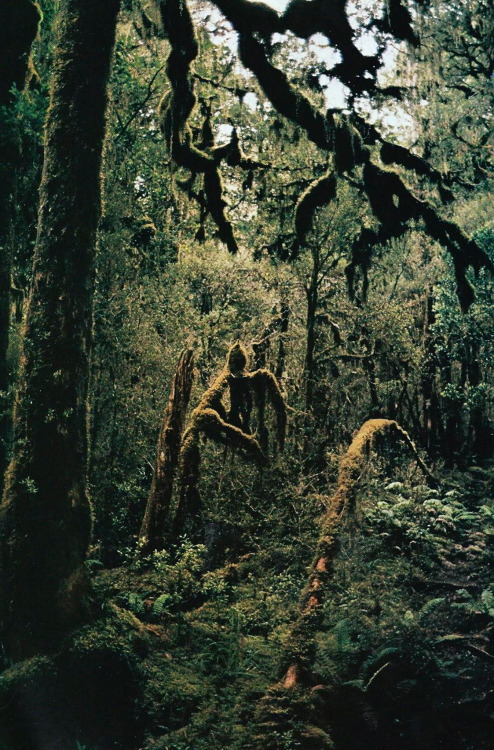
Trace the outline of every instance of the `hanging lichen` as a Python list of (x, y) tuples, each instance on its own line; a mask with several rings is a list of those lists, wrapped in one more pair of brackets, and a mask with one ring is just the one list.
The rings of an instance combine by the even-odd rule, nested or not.
[[(433, 205), (419, 198), (403, 181), (397, 172), (383, 169), (373, 162), (379, 148), (383, 163), (401, 166), (412, 171), (414, 178), (426, 177), (437, 189), (439, 196), (444, 203), (450, 202), (452, 196), (447, 180), (424, 160), (409, 150), (386, 141), (376, 127), (362, 118), (354, 108), (350, 115), (337, 115), (333, 109), (319, 110), (289, 79), (287, 75), (272, 63), (270, 41), (271, 35), (289, 30), (305, 40), (317, 32), (324, 34), (341, 54), (343, 60), (332, 69), (332, 74), (349, 88), (349, 105), (364, 92), (371, 96), (395, 96), (401, 92), (395, 88), (379, 89), (377, 72), (384, 62), (382, 54), (384, 47), (374, 56), (365, 56), (356, 48), (345, 2), (336, 3), (329, 14), (323, 0), (291, 0), (282, 16), (263, 4), (253, 5), (245, 0), (216, 0), (216, 4), (232, 24), (239, 36), (239, 53), (242, 63), (254, 73), (264, 93), (277, 111), (304, 130), (311, 141), (324, 151), (332, 155), (335, 174), (361, 189), (380, 224), (373, 237), (367, 232), (355, 242), (347, 274), (351, 293), (356, 269), (361, 268), (365, 287), (374, 244), (381, 244), (406, 232), (411, 221), (418, 219), (424, 224), (427, 232), (449, 252), (453, 260), (457, 284), (457, 293), (462, 309), (467, 310), (474, 298), (474, 291), (466, 275), (470, 267), (477, 273), (481, 267), (494, 272), (494, 266), (485, 251), (451, 222), (444, 219)], [(405, 40), (415, 46), (418, 42), (410, 13), (401, 0), (388, 0), (382, 16), (370, 24), (401, 40)], [(298, 205), (297, 233), (304, 235), (307, 224), (303, 219), (303, 202)], [(364, 167), (362, 178), (356, 167)], [(295, 251), (301, 241), (297, 236)], [(364, 247), (364, 239), (370, 242)]]
[[(268, 434), (265, 418), (266, 403), (270, 403), (276, 413), (276, 439), (281, 450), (284, 446), (287, 416), (287, 407), (275, 376), (267, 369), (248, 371), (248, 356), (244, 347), (238, 342), (229, 349), (225, 366), (209, 388), (205, 391), (198, 405), (192, 413), (190, 424), (184, 435), (180, 456), (180, 478), (181, 488), (174, 526), (174, 536), (178, 535), (188, 520), (197, 527), (201, 508), (200, 494), (198, 488), (201, 461), (200, 438), (204, 436), (214, 441), (241, 451), (260, 466), (267, 464)], [(251, 430), (251, 418), (253, 409), (256, 413), (257, 429), (255, 435)], [(223, 402), (228, 390), (230, 406), (228, 412)]]

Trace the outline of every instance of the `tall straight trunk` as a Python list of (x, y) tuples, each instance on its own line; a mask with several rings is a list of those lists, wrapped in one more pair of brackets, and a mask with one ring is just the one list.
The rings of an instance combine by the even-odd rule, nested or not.
[(314, 398), (315, 360), (316, 324), (316, 317), (318, 305), (318, 267), (315, 261), (311, 277), (310, 284), (306, 287), (307, 307), (306, 330), (305, 376), (305, 407), (307, 412), (311, 412)]
[(471, 449), (476, 456), (483, 459), (491, 457), (494, 450), (493, 431), (487, 413), (487, 406), (486, 399), (481, 390), (484, 379), (481, 364), (481, 355), (479, 341), (472, 339), (467, 343), (466, 365), (468, 381), (471, 387), (478, 389), (474, 404), (471, 409), (470, 418), (470, 428), (473, 433)]
[(275, 372), (275, 377), (279, 382), (283, 379), (285, 370), (286, 352), (286, 345), (285, 341), (289, 326), (290, 314), (290, 309), (287, 298), (283, 297), (281, 301), (281, 308), (280, 333), (277, 358)]
[[(8, 449), (10, 426), (10, 413), (8, 393), (10, 384), (9, 379), (8, 356), (10, 321), (10, 313), (11, 303), (10, 299), (11, 277), (11, 253), (6, 241), (6, 232), (2, 231), (4, 221), (0, 218), (0, 493), (3, 486), (3, 481), (8, 459)], [(0, 213), (6, 216), (7, 206), (0, 196)]]
[(22, 370), (14, 417), (15, 438), (12, 461), (7, 476), (0, 520), (2, 638), (10, 657), (17, 660), (57, 645), (61, 636), (88, 616), (87, 589), (84, 562), (90, 538), (91, 514), (86, 485), (89, 353), (91, 343), (96, 235), (101, 205), (101, 173), (108, 82), (119, 0), (60, 0), (49, 109), (47, 117), (37, 240), (35, 251), (32, 288), (24, 334)]
[(31, 0), (0, 0), (0, 105), (2, 109), (0, 117), (0, 321), (0, 495), (3, 488), (4, 473), (7, 465), (8, 447), (11, 424), (10, 401), (7, 396), (10, 384), (7, 354), (9, 345), (11, 298), (12, 253), (8, 237), (11, 214), (11, 196), (15, 181), (16, 171), (19, 167), (19, 148), (11, 123), (6, 122), (10, 108), (14, 101), (13, 88), (23, 89), (31, 67), (30, 56), (32, 44), (37, 34), (40, 17), (40, 8)]
[(433, 289), (431, 285), (428, 290), (425, 302), (424, 333), (424, 362), (421, 375), (422, 405), (422, 442), (430, 454), (435, 455), (440, 442), (439, 435), (441, 431), (440, 423), (441, 417), (439, 401), (436, 384), (436, 372), (438, 364), (433, 333), (433, 327), (435, 319)]

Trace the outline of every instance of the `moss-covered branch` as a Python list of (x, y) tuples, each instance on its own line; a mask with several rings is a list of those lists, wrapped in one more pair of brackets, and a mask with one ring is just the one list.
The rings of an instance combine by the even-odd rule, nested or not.
[[(179, 534), (188, 520), (197, 528), (199, 524), (201, 505), (198, 487), (201, 460), (200, 445), (201, 435), (220, 443), (242, 451), (260, 466), (267, 464), (268, 433), (265, 421), (265, 408), (267, 403), (271, 404), (276, 414), (277, 440), (281, 450), (285, 441), (287, 407), (276, 379), (270, 371), (261, 368), (249, 373), (247, 352), (241, 344), (237, 343), (229, 350), (225, 366), (213, 383), (204, 393), (199, 404), (192, 413), (190, 424), (184, 435), (180, 456), (181, 489), (174, 527), (174, 537)], [(253, 435), (250, 424), (252, 411), (255, 405), (257, 418), (257, 432)], [(230, 405), (228, 412), (222, 401), (228, 390)]]
[[(351, 29), (346, 14), (346, 2), (337, 2), (329, 14), (321, 0), (292, 0), (282, 17), (260, 3), (255, 3), (256, 10), (250, 13), (248, 0), (217, 0), (217, 4), (234, 26), (239, 35), (239, 53), (243, 64), (255, 74), (264, 93), (278, 112), (302, 128), (313, 143), (333, 156), (334, 171), (336, 176), (354, 173), (356, 166), (365, 168), (361, 186), (381, 227), (374, 234), (366, 229), (354, 244), (352, 258), (347, 271), (350, 289), (355, 269), (361, 266), (365, 286), (372, 253), (372, 244), (403, 235), (412, 219), (421, 218), (428, 232), (452, 255), (456, 275), (458, 296), (463, 310), (467, 310), (475, 297), (467, 276), (468, 267), (494, 269), (486, 253), (451, 222), (444, 220), (433, 206), (417, 198), (396, 173), (377, 166), (370, 161), (378, 144), (383, 163), (398, 165), (410, 170), (416, 175), (425, 177), (437, 186), (440, 197), (446, 203), (453, 198), (441, 175), (424, 160), (403, 147), (385, 141), (376, 128), (355, 113), (348, 117), (336, 117), (332, 111), (322, 112), (292, 85), (285, 73), (272, 64), (267, 39), (281, 28), (290, 29), (304, 39), (320, 30), (343, 54), (342, 69), (332, 71), (357, 94), (362, 92), (360, 76), (364, 71), (370, 81), (378, 66), (379, 58), (363, 58), (363, 67), (353, 63), (355, 74), (345, 76), (346, 62), (354, 57)], [(305, 237), (315, 209), (334, 198), (333, 182), (329, 178), (321, 181), (317, 180), (298, 203), (296, 214), (297, 247)], [(410, 13), (400, 0), (387, 4), (383, 17), (374, 24), (399, 39), (405, 39), (414, 44), (418, 41), (412, 29)]]
[(167, 72), (171, 85), (171, 90), (165, 94), (160, 104), (160, 117), (161, 127), (170, 153), (176, 165), (188, 169), (193, 174), (203, 174), (204, 207), (217, 226), (219, 239), (225, 243), (231, 253), (237, 253), (238, 247), (231, 223), (226, 214), (226, 203), (219, 168), (222, 159), (231, 166), (237, 166), (251, 170), (263, 165), (247, 159), (241, 150), (237, 132), (233, 132), (230, 142), (224, 146), (215, 148), (210, 123), (210, 113), (207, 113), (202, 132), (208, 131), (208, 137), (199, 144), (194, 142), (189, 120), (198, 101), (194, 91), (195, 77), (191, 66), (198, 54), (198, 47), (193, 25), (185, 0), (160, 0), (159, 8), (164, 29), (171, 46), (171, 50), (167, 62)]
[[(383, 437), (404, 443), (411, 452), (427, 479), (435, 483), (435, 479), (419, 455), (408, 433), (393, 420), (385, 419), (374, 419), (366, 421), (356, 435), (340, 463), (337, 486), (327, 505), (327, 509), (322, 522), (322, 532), (317, 544), (316, 552), (308, 582), (302, 595), (299, 613), (287, 639), (282, 662), (283, 677), (263, 698), (258, 708), (259, 745), (266, 741), (270, 733), (282, 730), (275, 721), (285, 722), (288, 715), (297, 713), (297, 707), (305, 704), (305, 715), (301, 717), (304, 726), (301, 747), (314, 747), (308, 741), (312, 730), (322, 732), (319, 736), (321, 747), (331, 748), (329, 735), (310, 725), (311, 700), (304, 690), (313, 686), (312, 668), (316, 657), (316, 635), (322, 624), (323, 612), (323, 603), (333, 580), (335, 559), (338, 551), (338, 536), (343, 521), (352, 515), (355, 506), (358, 484), (377, 438)], [(282, 700), (286, 706), (282, 713), (278, 707)]]

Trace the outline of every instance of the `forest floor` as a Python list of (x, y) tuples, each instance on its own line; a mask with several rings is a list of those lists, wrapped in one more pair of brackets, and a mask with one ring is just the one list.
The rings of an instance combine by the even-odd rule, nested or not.
[[(364, 746), (383, 750), (452, 748), (460, 750), (490, 749), (494, 719), (494, 512), (492, 467), (472, 467), (469, 471), (444, 473), (438, 490), (414, 482), (410, 470), (401, 482), (379, 473), (361, 479), (357, 515), (342, 529), (336, 570), (317, 644), (314, 684), (319, 690), (319, 724), (327, 727), (338, 750), (348, 750)], [(139, 700), (146, 750), (245, 749), (256, 746), (256, 710), (263, 695), (280, 677), (280, 656), (293, 623), (317, 539), (318, 521), (324, 508), (324, 498), (307, 496), (299, 509), (300, 535), (290, 535), (284, 526), (282, 509), (277, 507), (278, 524), (255, 522), (256, 532), (232, 528), (230, 511), (214, 513), (204, 545), (185, 541), (171, 553), (160, 552), (114, 569), (95, 569), (96, 592), (133, 619), (143, 691)], [(292, 716), (265, 748), (303, 748)]]

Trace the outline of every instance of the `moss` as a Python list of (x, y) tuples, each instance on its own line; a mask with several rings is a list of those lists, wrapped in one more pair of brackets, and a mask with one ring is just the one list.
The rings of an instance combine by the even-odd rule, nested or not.
[[(267, 463), (267, 429), (265, 423), (265, 413), (266, 399), (272, 405), (276, 414), (278, 445), (283, 449), (286, 427), (286, 404), (275, 377), (267, 370), (247, 371), (248, 357), (246, 350), (240, 342), (236, 342), (228, 352), (225, 366), (213, 383), (204, 393), (198, 405), (192, 413), (190, 424), (184, 435), (180, 457), (181, 492), (175, 519), (175, 534), (182, 533), (185, 519), (195, 517), (195, 526), (200, 525), (200, 495), (197, 487), (200, 476), (200, 454), (199, 441), (201, 435), (243, 451), (252, 460), (262, 466)], [(258, 422), (258, 429), (256, 435), (250, 433), (250, 418), (253, 402), (255, 402)], [(228, 389), (230, 397), (230, 409), (228, 414), (221, 400)]]
[(450, 190), (442, 184), (443, 178), (441, 174), (422, 158), (412, 153), (407, 149), (399, 145), (387, 142), (383, 142), (380, 149), (380, 158), (384, 164), (397, 164), (414, 171), (418, 175), (427, 177), (427, 179), (438, 186), (442, 200), (446, 203), (451, 202), (454, 197)]
[(17, 660), (49, 648), (56, 648), (64, 634), (91, 614), (87, 581), (83, 566), (90, 538), (91, 514), (86, 485), (88, 446), (88, 393), (96, 239), (101, 207), (101, 171), (107, 97), (107, 85), (119, 4), (117, 0), (106, 2), (69, 0), (60, 7), (45, 139), (44, 169), (41, 185), (37, 242), (34, 255), (33, 280), (24, 334), (24, 349), (15, 414), (15, 444), (0, 515), (1, 576), (0, 581), (4, 645), (11, 657)]
[(298, 747), (332, 748), (331, 723), (339, 724), (340, 718), (332, 711), (328, 711), (328, 700), (318, 700), (332, 689), (339, 698), (340, 688), (333, 685), (314, 688), (316, 678), (313, 673), (318, 647), (318, 633), (322, 626), (323, 604), (332, 583), (334, 568), (334, 561), (338, 551), (338, 536), (344, 519), (350, 517), (354, 509), (357, 485), (377, 437), (382, 436), (401, 441), (410, 449), (427, 477), (431, 479), (430, 473), (419, 457), (415, 448), (407, 433), (394, 421), (385, 419), (374, 419), (366, 422), (355, 435), (351, 444), (341, 460), (336, 490), (328, 500), (326, 513), (322, 520), (322, 530), (311, 571), (300, 601), (298, 617), (290, 628), (283, 645), (282, 668), (282, 679), (270, 689), (259, 703), (256, 715), (256, 735), (258, 747), (282, 748), (289, 738), (297, 737)]
[(210, 118), (207, 112), (202, 131), (202, 139), (200, 145), (194, 143), (189, 123), (189, 119), (196, 106), (197, 98), (194, 92), (194, 80), (191, 66), (198, 53), (198, 47), (193, 25), (186, 3), (182, 0), (161, 0), (158, 4), (164, 29), (171, 45), (171, 49), (167, 63), (167, 74), (172, 87), (163, 97), (159, 106), (159, 115), (161, 127), (168, 149), (176, 165), (188, 169), (194, 174), (202, 174), (203, 181), (204, 206), (217, 226), (218, 236), (232, 254), (236, 253), (238, 249), (232, 226), (225, 213), (226, 203), (223, 196), (223, 188), (220, 174), (218, 169), (219, 153), (213, 154), (213, 142)]
[[(467, 277), (467, 270), (472, 267), (476, 273), (482, 267), (494, 272), (494, 265), (484, 250), (465, 234), (458, 226), (443, 218), (439, 214), (427, 201), (419, 199), (395, 172), (378, 167), (367, 158), (363, 172), (363, 185), (373, 212), (381, 226), (377, 232), (364, 229), (354, 244), (352, 250), (352, 259), (346, 270), (350, 294), (354, 293), (354, 277), (357, 266), (362, 269), (365, 288), (367, 284), (367, 273), (372, 253), (372, 245), (383, 244), (393, 238), (403, 235), (411, 220), (421, 220), (430, 236), (440, 243), (450, 254), (453, 260), (457, 285), (457, 292), (461, 307), (465, 313), (474, 300), (474, 291)], [(398, 157), (403, 162), (403, 155)], [(362, 296), (365, 301), (365, 291)]]
[[(365, 57), (353, 45), (353, 34), (343, 2), (330, 14), (326, 13), (322, 0), (292, 0), (281, 19), (266, 10), (260, 39), (256, 38), (257, 27), (256, 14), (251, 14), (245, 0), (219, 0), (218, 5), (239, 33), (239, 52), (243, 64), (253, 72), (267, 97), (278, 112), (302, 128), (312, 142), (325, 151), (334, 154), (335, 172), (340, 175), (352, 171), (359, 165), (365, 166), (362, 186), (374, 213), (381, 225), (375, 236), (375, 243), (384, 243), (405, 233), (409, 220), (418, 218), (424, 222), (427, 230), (452, 256), (456, 273), (458, 297), (463, 310), (467, 311), (474, 298), (473, 288), (467, 278), (468, 269), (486, 268), (494, 273), (494, 265), (481, 247), (465, 236), (457, 226), (441, 218), (437, 210), (415, 196), (396, 173), (382, 169), (371, 163), (371, 148), (383, 140), (377, 130), (353, 112), (351, 122), (339, 121), (332, 111), (321, 112), (299, 91), (292, 86), (286, 74), (272, 65), (265, 40), (281, 28), (290, 29), (304, 38), (316, 29), (327, 35), (340, 51), (344, 60), (332, 70), (348, 86), (354, 96), (366, 91), (376, 94), (375, 74), (380, 64), (379, 57)], [(439, 173), (406, 149), (383, 142), (382, 156), (385, 163), (398, 163), (418, 174), (426, 174), (437, 186), (443, 201), (452, 199)], [(400, 0), (392, 0), (381, 23), (397, 38), (416, 43), (408, 9)], [(347, 269), (349, 291), (353, 295), (356, 268), (361, 268), (363, 279), (363, 300), (366, 295), (367, 275), (373, 247), (364, 248), (359, 240), (360, 249), (354, 246), (352, 260)], [(300, 235), (307, 231), (307, 223), (301, 220)]]
[(325, 174), (310, 184), (306, 191), (302, 195), (295, 206), (295, 224), (298, 241), (303, 244), (312, 226), (313, 219), (316, 209), (326, 205), (336, 197), (336, 179), (332, 170)]
[(155, 550), (163, 549), (164, 537), (172, 530), (166, 528), (172, 497), (175, 476), (178, 466), (186, 413), (188, 406), (194, 375), (194, 355), (192, 349), (185, 349), (180, 356), (173, 379), (158, 440), (153, 478), (139, 537), (139, 553), (144, 556)]
[[(265, 739), (268, 732), (280, 731), (286, 717), (273, 716), (273, 700), (278, 701), (282, 698), (290, 705), (298, 703), (306, 690), (306, 700), (314, 683), (313, 668), (317, 653), (317, 634), (322, 624), (323, 610), (322, 606), (333, 578), (334, 561), (338, 551), (338, 533), (344, 519), (350, 517), (354, 509), (357, 485), (376, 438), (382, 435), (403, 442), (412, 452), (422, 470), (431, 481), (432, 476), (418, 454), (409, 436), (395, 421), (386, 419), (373, 419), (367, 421), (355, 435), (351, 444), (341, 460), (336, 490), (328, 501), (327, 510), (322, 520), (322, 533), (318, 541), (313, 565), (299, 605), (299, 613), (284, 642), (282, 662), (283, 678), (268, 693), (260, 704), (258, 714), (260, 737)], [(321, 741), (321, 747), (330, 746), (331, 741), (325, 729), (314, 734), (309, 713), (303, 716), (304, 738), (312, 738), (315, 747)]]
[(143, 698), (146, 708), (146, 713), (149, 718), (147, 729), (150, 734), (160, 734), (160, 727), (166, 727), (171, 731), (176, 730), (188, 723), (193, 715), (207, 698), (208, 684), (195, 668), (190, 668), (186, 665), (171, 658), (161, 658), (161, 660), (155, 659), (146, 669), (146, 684)]
[(80, 630), (72, 639), (68, 640), (61, 651), (51, 657), (37, 657), (20, 663), (2, 674), (0, 678), (0, 694), (3, 705), (9, 705), (9, 711), (0, 711), (0, 735), (2, 739), (2, 750), (38, 750), (43, 747), (52, 750), (66, 750), (78, 743), (104, 750), (117, 747), (133, 749), (142, 739), (142, 722), (137, 707), (142, 698), (142, 674), (136, 654), (138, 650), (136, 641), (143, 642), (142, 626), (138, 626), (113, 608), (107, 615), (92, 626)]

